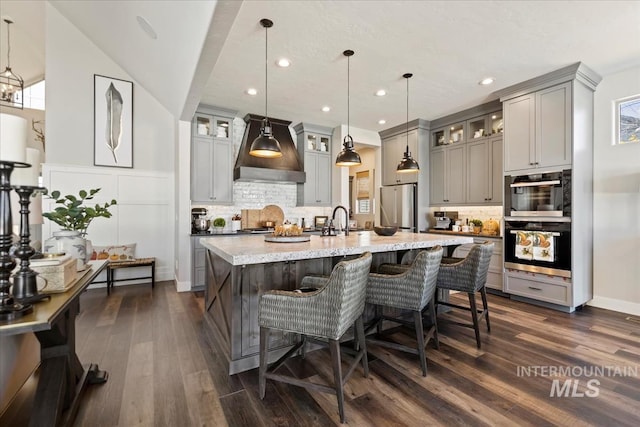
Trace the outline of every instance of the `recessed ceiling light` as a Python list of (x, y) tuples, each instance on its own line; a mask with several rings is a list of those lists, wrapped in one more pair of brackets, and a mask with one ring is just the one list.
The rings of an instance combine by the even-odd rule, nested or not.
[(150, 38), (154, 40), (158, 38), (157, 34), (150, 23), (143, 17), (138, 15), (136, 19), (140, 27)]
[(288, 67), (291, 65), (290, 60), (289, 60), (286, 58), (282, 58), (277, 61), (277, 65), (280, 67), (284, 67), (282, 68)]
[(378, 89), (380, 90), (376, 91), (375, 95), (381, 97), (381, 96), (385, 96), (386, 95), (386, 91), (383, 89)]
[(494, 78), (490, 77), (486, 77), (488, 78), (485, 78), (480, 81), (479, 82), (480, 85), (488, 85), (493, 83), (494, 82)]
[(494, 121), (497, 117), (497, 115), (493, 115), (492, 114), (491, 119), (494, 119)]
[(323, 112), (328, 112), (332, 109), (328, 106), (323, 106), (322, 109)]
[(378, 125), (379, 124), (381, 125), (386, 123), (386, 120), (382, 119), (378, 121)]
[(249, 95), (253, 96), (257, 95), (257, 90), (254, 88), (251, 88), (247, 89), (246, 93)]

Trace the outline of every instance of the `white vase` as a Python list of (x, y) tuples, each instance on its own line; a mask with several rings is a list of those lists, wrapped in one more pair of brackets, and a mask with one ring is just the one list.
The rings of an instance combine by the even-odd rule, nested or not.
[(64, 253), (71, 256), (77, 260), (77, 270), (81, 271), (85, 268), (86, 252), (86, 244), (85, 239), (81, 236), (79, 231), (65, 230), (53, 232), (53, 237), (46, 240), (44, 244), (44, 248), (43, 252), (48, 253)]

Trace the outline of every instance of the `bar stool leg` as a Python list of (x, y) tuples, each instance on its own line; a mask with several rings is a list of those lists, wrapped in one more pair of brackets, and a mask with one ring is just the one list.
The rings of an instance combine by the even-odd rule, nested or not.
[(264, 327), (260, 327), (260, 352), (259, 381), (259, 388), (260, 398), (264, 399), (266, 391), (266, 380), (265, 376), (267, 369), (268, 340), (269, 333), (269, 329)]
[(478, 315), (475, 296), (475, 292), (468, 293), (470, 305), (471, 312), (476, 339), (477, 344), (477, 348), (480, 349), (481, 347), (480, 333), (479, 328)]
[(356, 321), (356, 329), (357, 341), (359, 344), (359, 351), (362, 351), (362, 361), (364, 373), (364, 377), (368, 377), (369, 372), (368, 361), (368, 355), (366, 350), (366, 346), (363, 319), (361, 315)]
[(338, 340), (329, 339), (329, 345), (333, 367), (335, 387), (338, 402), (338, 406), (341, 424), (345, 422), (344, 407), (344, 395), (342, 381), (342, 369), (341, 362), (340, 345)]
[(427, 372), (426, 358), (424, 349), (425, 345), (422, 315), (420, 311), (414, 311), (414, 320), (416, 332), (417, 343), (418, 357), (419, 355), (422, 371), (422, 375), (426, 378)]
[(483, 310), (487, 326), (487, 329), (489, 333), (490, 331), (490, 327), (489, 312), (487, 300), (486, 290), (485, 286), (481, 288), (481, 293), (483, 305)]
[(155, 286), (155, 260), (153, 260), (151, 265), (152, 273), (152, 290)]

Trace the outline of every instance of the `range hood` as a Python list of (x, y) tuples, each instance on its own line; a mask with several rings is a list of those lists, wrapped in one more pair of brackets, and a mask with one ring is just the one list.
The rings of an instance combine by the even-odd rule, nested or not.
[(247, 124), (234, 168), (234, 180), (241, 181), (267, 181), (305, 183), (306, 177), (298, 152), (292, 138), (289, 127), (292, 122), (273, 118), (269, 118), (272, 128), (273, 137), (279, 141), (283, 155), (278, 158), (263, 158), (251, 156), (249, 153), (252, 141), (259, 135), (263, 116), (252, 114), (248, 114), (243, 118)]

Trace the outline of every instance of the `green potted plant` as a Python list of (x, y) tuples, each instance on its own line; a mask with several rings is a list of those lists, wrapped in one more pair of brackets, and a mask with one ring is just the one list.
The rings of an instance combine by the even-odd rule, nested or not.
[(85, 262), (89, 259), (87, 248), (88, 242), (86, 238), (87, 230), (93, 219), (100, 217), (109, 218), (113, 215), (108, 209), (117, 203), (115, 199), (100, 205), (89, 206), (84, 203), (90, 200), (101, 190), (97, 188), (88, 191), (80, 190), (77, 196), (70, 194), (62, 197), (60, 191), (52, 191), (49, 196), (58, 206), (51, 212), (43, 213), (43, 216), (60, 226), (63, 230), (54, 232), (52, 238), (46, 240), (44, 246), (44, 252), (63, 252), (78, 259), (78, 270), (84, 269)]
[(481, 220), (477, 219), (473, 219), (469, 221), (471, 222), (469, 223), (473, 225), (473, 231), (475, 234), (479, 234), (482, 230), (482, 227), (483, 223)]
[(217, 233), (222, 233), (226, 223), (225, 219), (220, 217), (216, 217), (213, 222), (214, 232)]

